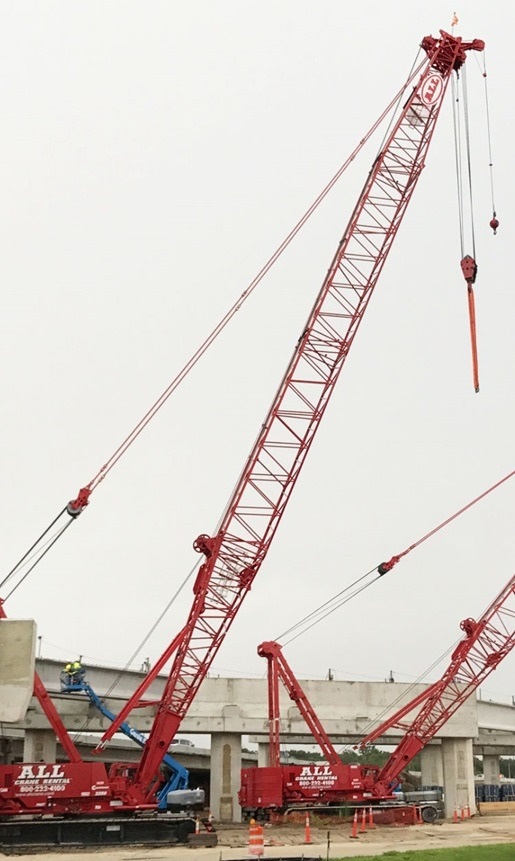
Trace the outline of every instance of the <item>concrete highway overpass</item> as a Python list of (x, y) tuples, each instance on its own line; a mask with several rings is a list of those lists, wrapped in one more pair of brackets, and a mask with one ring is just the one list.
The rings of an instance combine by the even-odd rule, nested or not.
[[(258, 745), (258, 764), (267, 763), (267, 684), (265, 679), (219, 678), (207, 677), (181, 726), (181, 732), (211, 736), (211, 750), (175, 746), (169, 751), (191, 770), (193, 784), (204, 785), (210, 765), (210, 804), (217, 819), (239, 820), (237, 795), (242, 757), (242, 736), (247, 736)], [(485, 782), (498, 782), (498, 755), (515, 754), (515, 706), (478, 701), (471, 697), (446, 724), (422, 753), (422, 783), (445, 785), (448, 814), (456, 805), (474, 804), (473, 754), (483, 755)], [(333, 742), (338, 745), (355, 743), (379, 721), (408, 701), (427, 686), (388, 683), (302, 680), (302, 685)], [(81, 740), (84, 757), (89, 759), (95, 733), (103, 732), (109, 724), (82, 694), (61, 694), (60, 689), (61, 662), (38, 658), (36, 667), (68, 730)], [(58, 755), (55, 738), (37, 701), (33, 698), (23, 719), (10, 725), (13, 748), (18, 759), (23, 737), (23, 760), (28, 761), (55, 761)], [(142, 680), (145, 674), (102, 667), (87, 667), (87, 678), (98, 695), (106, 697), (106, 704), (115, 714)], [(282, 690), (281, 713), (281, 739), (289, 746), (313, 742), (297, 709)], [(133, 711), (129, 722), (139, 730), (148, 731), (152, 723), (155, 705)], [(126, 743), (117, 738), (104, 754), (107, 760), (128, 759)], [(149, 689), (148, 700), (159, 700), (166, 678), (160, 676)], [(391, 730), (375, 743), (381, 745), (396, 744), (400, 736)], [(252, 763), (253, 757), (248, 757), (245, 765)]]

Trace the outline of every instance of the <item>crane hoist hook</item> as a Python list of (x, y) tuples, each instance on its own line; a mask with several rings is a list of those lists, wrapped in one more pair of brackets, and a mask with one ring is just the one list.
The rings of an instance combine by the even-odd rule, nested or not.
[(461, 266), (463, 274), (469, 288), (475, 281), (477, 274), (477, 270), (478, 268), (475, 259), (469, 255), (466, 255), (461, 261)]
[(496, 235), (497, 231), (497, 229), (499, 226), (499, 222), (496, 216), (496, 212), (494, 210), (493, 215), (493, 216), (490, 222), (490, 226), (493, 230), (493, 234)]

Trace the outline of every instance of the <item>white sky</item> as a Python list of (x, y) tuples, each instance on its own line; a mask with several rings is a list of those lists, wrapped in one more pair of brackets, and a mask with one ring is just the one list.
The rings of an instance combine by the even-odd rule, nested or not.
[[(409, 72), (422, 37), (450, 27), (453, 7), (445, 3), (258, 0), (47, 2), (2, 3), (2, 277), (3, 287), (1, 399), (3, 403), (0, 510), (3, 577), (64, 505), (97, 471), (239, 295), (389, 102)], [(461, 274), (451, 101), (449, 94), (422, 177), (268, 558), (214, 665), (222, 675), (261, 675), (266, 667), (255, 651), (380, 561), (403, 549), (514, 468), (513, 254), (514, 186), (512, 121), (514, 12), (511, 2), (466, 2), (456, 33), (485, 39), (497, 213), (501, 223), (497, 237), (488, 228), (491, 210), (483, 81), (475, 57), (468, 61), (478, 274), (476, 291), (481, 393), (473, 395), (465, 285)], [(198, 558), (190, 548), (200, 532), (213, 532), (284, 370), (376, 152), (368, 149), (161, 414), (93, 495), (90, 506), (6, 605), (10, 617), (35, 617), (46, 657), (124, 664)], [(413, 681), (460, 636), (459, 620), (480, 614), (515, 571), (514, 480), (401, 562), (394, 572), (288, 647), (285, 653), (299, 677), (324, 677), (331, 666), (338, 678)], [(136, 663), (158, 656), (184, 622), (193, 596), (187, 587)], [(489, 679), (484, 699), (515, 695), (515, 654)]]

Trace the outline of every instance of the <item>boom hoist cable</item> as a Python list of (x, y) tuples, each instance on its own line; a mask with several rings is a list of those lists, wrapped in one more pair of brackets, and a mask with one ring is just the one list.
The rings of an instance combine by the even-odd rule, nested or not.
[[(80, 489), (77, 497), (69, 502), (59, 513), (0, 583), (0, 590), (10, 580), (30, 564), (28, 569), (6, 597), (10, 596), (27, 577), (69, 526), (83, 511), (89, 503), (92, 493), (103, 480), (185, 379), (191, 371), (233, 318), (327, 196), (350, 165), (391, 112), (395, 110), (408, 89), (421, 73), (425, 60), (414, 63), (406, 81), (350, 154), (254, 278), (221, 319), (212, 331), (137, 424), (98, 471), (91, 481)], [(44, 540), (50, 531), (66, 514), (72, 519), (60, 528), (52, 539)]]
[[(283, 647), (289, 644), (340, 608), (381, 578), (393, 568), (400, 560), (485, 498), (515, 475), (515, 470), (513, 470), (462, 507), (405, 549), (400, 553), (374, 567), (305, 616), (274, 639), (278, 642), (282, 641), (291, 634), (290, 638), (282, 643)], [(366, 582), (368, 577), (377, 572), (376, 577)]]

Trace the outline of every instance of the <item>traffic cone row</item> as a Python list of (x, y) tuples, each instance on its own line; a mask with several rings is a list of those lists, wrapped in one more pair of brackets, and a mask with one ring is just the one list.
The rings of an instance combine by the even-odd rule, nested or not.
[(358, 814), (358, 809), (355, 810), (352, 824), (352, 828), (350, 837), (354, 839), (358, 837), (358, 826), (360, 821), (359, 833), (366, 833), (367, 823), (369, 829), (373, 829), (376, 827), (374, 822), (372, 806), (368, 808), (368, 816), (367, 813), (367, 808), (363, 807), (361, 813), (360, 820)]
[(467, 805), (459, 807), (454, 807), (453, 819), (453, 823), (457, 823), (466, 819), (471, 818), (470, 805)]

